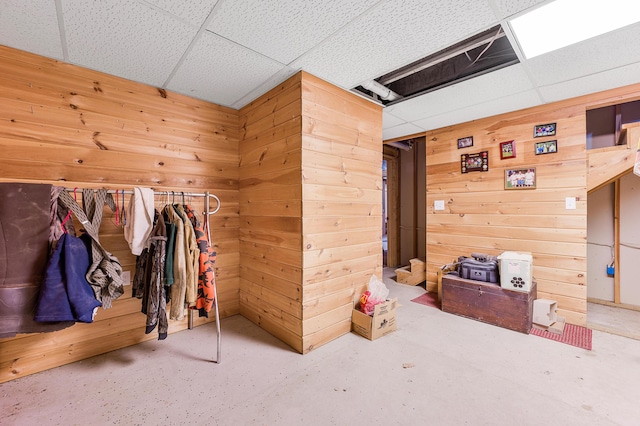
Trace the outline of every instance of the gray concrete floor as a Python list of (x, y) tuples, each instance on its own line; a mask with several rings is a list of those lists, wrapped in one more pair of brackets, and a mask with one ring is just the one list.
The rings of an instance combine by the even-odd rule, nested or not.
[(373, 342), (351, 333), (302, 356), (239, 315), (222, 320), (222, 362), (215, 365), (215, 325), (211, 324), (168, 336), (167, 341), (151, 341), (0, 385), (0, 425), (295, 425), (299, 424), (318, 425), (638, 425), (640, 421), (640, 341), (594, 330), (592, 352), (531, 335), (526, 335), (442, 312), (410, 301), (424, 292), (424, 288), (401, 285), (385, 277), (392, 296), (402, 303), (397, 312), (398, 330)]

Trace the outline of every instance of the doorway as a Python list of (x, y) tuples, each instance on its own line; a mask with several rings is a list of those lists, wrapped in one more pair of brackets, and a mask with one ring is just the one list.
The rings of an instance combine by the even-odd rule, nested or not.
[(424, 261), (426, 254), (426, 165), (425, 138), (421, 137), (385, 144), (383, 152), (383, 252), (384, 266), (392, 268), (409, 265), (409, 259), (418, 258)]

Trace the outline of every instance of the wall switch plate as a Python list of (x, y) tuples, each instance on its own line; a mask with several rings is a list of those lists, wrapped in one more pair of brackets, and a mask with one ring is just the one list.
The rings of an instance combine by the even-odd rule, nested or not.
[(445, 209), (445, 207), (444, 200), (435, 200), (434, 203), (434, 210), (439, 211), (441, 211)]
[(576, 198), (574, 197), (566, 197), (565, 201), (566, 209), (568, 210), (572, 209), (570, 210), (576, 209)]
[(131, 272), (129, 271), (123, 271), (122, 275), (123, 281), (123, 285), (130, 285), (131, 283)]

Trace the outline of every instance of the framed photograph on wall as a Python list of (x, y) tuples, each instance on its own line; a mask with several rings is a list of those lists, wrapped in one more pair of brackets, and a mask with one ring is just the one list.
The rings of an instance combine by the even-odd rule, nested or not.
[(550, 136), (554, 136), (556, 133), (556, 123), (548, 123), (550, 124), (536, 125), (534, 128), (534, 138), (541, 137)]
[(458, 149), (470, 147), (474, 146), (473, 145), (473, 136), (469, 136), (467, 137), (461, 138), (457, 140)]
[(470, 154), (461, 154), (461, 173), (465, 173), (477, 171), (489, 171), (488, 156), (488, 151), (482, 151), (482, 152)]
[(535, 145), (535, 154), (538, 155), (544, 154), (555, 153), (557, 152), (557, 140), (550, 140), (552, 141), (537, 142)]
[(536, 189), (536, 167), (531, 167), (527, 168), (509, 169), (505, 170), (505, 189), (509, 190), (524, 189)]
[(503, 159), (512, 158), (516, 158), (516, 149), (515, 142), (516, 141), (513, 140), (509, 141), (500, 143), (500, 158)]

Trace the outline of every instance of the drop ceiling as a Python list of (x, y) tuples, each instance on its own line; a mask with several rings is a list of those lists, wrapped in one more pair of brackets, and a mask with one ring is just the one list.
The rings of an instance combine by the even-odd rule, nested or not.
[(214, 0), (0, 0), (0, 44), (180, 93), (236, 109), (240, 108), (300, 70), (304, 70), (346, 90), (352, 90), (365, 81), (378, 78), (498, 25), (502, 26), (518, 58), (518, 63), (385, 106), (383, 111), (383, 139), (396, 138), (479, 118), (640, 82), (640, 24), (635, 24), (575, 45), (528, 60), (522, 55), (509, 29), (508, 20), (549, 1), (533, 0)]

